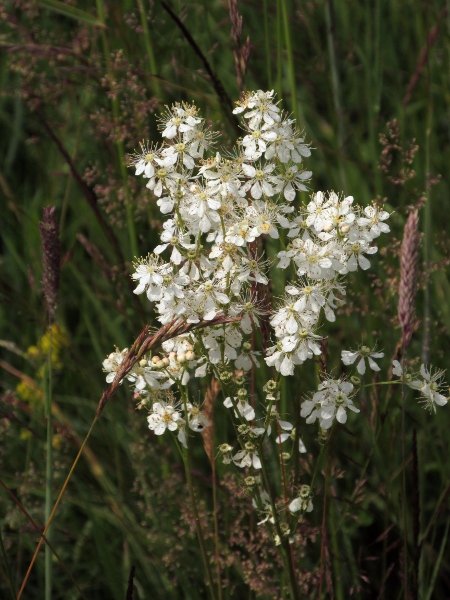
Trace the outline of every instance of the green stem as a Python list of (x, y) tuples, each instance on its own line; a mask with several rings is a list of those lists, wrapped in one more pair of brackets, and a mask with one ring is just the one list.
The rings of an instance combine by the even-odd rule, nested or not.
[(162, 101), (162, 96), (160, 84), (157, 75), (156, 76), (157, 70), (156, 61), (151, 42), (149, 29), (148, 24), (147, 17), (145, 13), (143, 4), (143, 0), (137, 0), (141, 20), (141, 24), (144, 34), (144, 42), (151, 72), (151, 75), (154, 76), (154, 87), (155, 93), (158, 99)]
[[(52, 357), (53, 335), (52, 325), (49, 318), (49, 340), (48, 361), (44, 376), (44, 408), (46, 420), (46, 466), (45, 489), (45, 522), (47, 523), (51, 514), (53, 499), (52, 489), (53, 477), (53, 448), (52, 444), (53, 440), (52, 417), (51, 409), (52, 397)], [(50, 546), (46, 543), (45, 550), (45, 600), (51, 600), (52, 596), (52, 552)], [(48, 541), (52, 543), (52, 528), (49, 528), (46, 535)]]
[[(124, 186), (126, 194), (125, 209), (131, 255), (135, 257), (139, 255), (138, 250), (137, 239), (132, 206), (130, 202), (130, 192), (128, 184), (128, 178), (125, 160), (125, 155), (124, 146), (122, 140), (118, 139), (115, 143), (122, 182)], [(108, 78), (112, 84), (114, 76), (111, 66), (109, 44), (105, 29), (101, 29), (101, 37)], [(115, 128), (119, 121), (120, 111), (119, 102), (115, 93), (111, 100), (111, 104)], [(102, 0), (96, 0), (96, 5), (98, 16), (102, 23), (105, 23), (104, 13)]]
[(16, 596), (12, 574), (9, 566), (3, 540), (2, 532), (0, 527), (0, 549), (3, 561), (5, 566), (5, 570), (7, 575), (8, 584), (10, 591), (12, 599), (15, 600)]
[[(344, 126), (342, 110), (341, 96), (337, 63), (335, 52), (335, 38), (334, 29), (335, 25), (334, 18), (334, 9), (332, 0), (325, 0), (325, 14), (327, 34), (327, 42), (330, 65), (333, 99), (337, 122), (338, 132), (338, 148), (342, 158), (344, 147)], [(345, 189), (346, 183), (345, 172), (343, 168), (343, 161), (340, 159), (339, 164), (341, 183)]]
[[(191, 505), (192, 510), (194, 514), (194, 519), (196, 530), (198, 540), (206, 574), (208, 582), (211, 600), (215, 600), (214, 583), (210, 566), (207, 553), (206, 546), (197, 506), (191, 472), (191, 461), (189, 439), (188, 424), (186, 430), (186, 448), (183, 447), (183, 452), (182, 454)], [(182, 386), (180, 386), (185, 413), (186, 417), (188, 415), (187, 398), (186, 389)]]
[(269, 495), (276, 532), (279, 537), (280, 541), (281, 554), (285, 570), (289, 577), (289, 586), (292, 600), (299, 600), (299, 595), (292, 556), (289, 545), (289, 541), (284, 537), (281, 529), (277, 511), (269, 483), (270, 483), (264, 459), (261, 453), (260, 459), (262, 467), (262, 472), (265, 489), (266, 489)]
[(269, 89), (273, 88), (272, 87), (272, 77), (271, 54), (270, 38), (269, 27), (268, 8), (268, 4), (267, 0), (263, 0), (264, 20), (264, 34), (265, 50), (266, 58), (265, 60), (267, 68), (267, 80)]
[(295, 74), (296, 70), (290, 29), (290, 23), (287, 6), (287, 0), (281, 0), (281, 5), (283, 25), (283, 37), (286, 45), (289, 79), (289, 83), (291, 98), (292, 109), (297, 122), (304, 124), (304, 118), (297, 99), (297, 90)]

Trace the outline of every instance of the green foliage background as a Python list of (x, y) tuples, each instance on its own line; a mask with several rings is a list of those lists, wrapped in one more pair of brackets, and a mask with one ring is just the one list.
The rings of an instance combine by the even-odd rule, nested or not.
[[(238, 137), (226, 98), (239, 98), (228, 5), (225, 1), (171, 2), (175, 20), (160, 1), (67, 1), (2, 2), (0, 33), (0, 100), (1, 298), (2, 380), (0, 473), (4, 483), (39, 524), (44, 523), (45, 469), (45, 423), (42, 393), (45, 353), (32, 352), (48, 329), (41, 283), (42, 259), (38, 223), (47, 204), (57, 206), (63, 257), (57, 322), (66, 332), (53, 375), (53, 411), (55, 442), (54, 492), (60, 487), (91, 421), (105, 384), (100, 362), (115, 346), (128, 347), (150, 317), (148, 306), (134, 295), (129, 275), (133, 258), (149, 252), (158, 241), (159, 212), (151, 196), (125, 165), (141, 140), (159, 139), (154, 119), (167, 103), (193, 100), (215, 127), (222, 128), (224, 146)], [(374, 2), (267, 0), (238, 2), (243, 21), (242, 43), (249, 37), (251, 46), (245, 89), (275, 89), (315, 149), (307, 164), (313, 172), (311, 190), (341, 190), (362, 205), (385, 199), (393, 235), (382, 238), (371, 272), (353, 278), (345, 311), (327, 330), (329, 348), (328, 369), (340, 369), (340, 350), (365, 342), (385, 349), (384, 374), (402, 336), (397, 322), (398, 254), (408, 207), (424, 199), (420, 213), (422, 240), (416, 313), (418, 326), (407, 356), (447, 368), (450, 324), (448, 265), (450, 257), (447, 220), (449, 198), (450, 2), (406, 0)], [(73, 476), (55, 520), (53, 539), (59, 554), (88, 598), (124, 599), (131, 566), (136, 565), (135, 598), (206, 598), (179, 461), (168, 442), (151, 436), (125, 388), (109, 403)], [(402, 598), (402, 542), (405, 526), (401, 506), (402, 475), (400, 394), (388, 400), (383, 387), (361, 399), (362, 416), (335, 432), (328, 448), (310, 527), (321, 528), (324, 509), (329, 556), (325, 567), (330, 578), (322, 593), (339, 598)], [(429, 416), (408, 396), (406, 421), (406, 483), (410, 496), (406, 524), (411, 562), (422, 544), (417, 587), (420, 598), (449, 598), (450, 566), (445, 548), (449, 524), (448, 408)], [(221, 490), (227, 586), (224, 598), (279, 598), (270, 555), (265, 558), (242, 545), (227, 551), (225, 538), (232, 533), (231, 484)], [(39, 537), (3, 488), (0, 519), (3, 553), (0, 596), (15, 597)], [(400, 132), (387, 174), (380, 169), (380, 136), (395, 118)], [(197, 482), (206, 524), (211, 508), (208, 502), (210, 469), (199, 444)], [(315, 368), (287, 381), (282, 402), (315, 386)], [(44, 557), (39, 555), (23, 597), (44, 598)], [(81, 597), (64, 571), (55, 561), (53, 598)], [(301, 569), (305, 577), (319, 565), (321, 536), (306, 546)], [(319, 455), (316, 432), (312, 426), (301, 433), (314, 456)], [(282, 293), (285, 275), (278, 273), (272, 282), (275, 295)], [(415, 142), (419, 146), (411, 165), (404, 161), (404, 152)], [(265, 589), (256, 585), (265, 569), (268, 573)], [(253, 532), (251, 516), (240, 525)], [(312, 584), (308, 597), (318, 598), (318, 588)], [(417, 447), (418, 467), (414, 468), (413, 447)], [(218, 406), (217, 420), (226, 420)], [(268, 241), (269, 257), (275, 247)]]

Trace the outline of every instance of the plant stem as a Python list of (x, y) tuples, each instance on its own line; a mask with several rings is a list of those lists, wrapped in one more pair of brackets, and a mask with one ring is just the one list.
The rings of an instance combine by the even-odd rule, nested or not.
[(337, 122), (338, 134), (338, 148), (341, 155), (339, 165), (341, 184), (345, 189), (346, 183), (345, 172), (343, 166), (344, 134), (344, 127), (339, 79), (335, 50), (335, 40), (334, 29), (335, 25), (334, 16), (334, 9), (332, 0), (325, 0), (325, 13), (327, 33), (327, 41), (330, 65), (333, 99)]
[(298, 590), (294, 567), (291, 554), (288, 540), (285, 539), (281, 530), (280, 524), (276, 507), (270, 488), (267, 470), (262, 453), (260, 458), (262, 467), (262, 473), (265, 487), (269, 495), (275, 527), (280, 540), (281, 554), (285, 570), (289, 577), (289, 586), (292, 600), (299, 600)]
[[(47, 368), (45, 369), (44, 382), (44, 408), (46, 420), (46, 466), (45, 489), (45, 522), (47, 523), (51, 514), (53, 497), (52, 491), (53, 475), (53, 449), (52, 444), (53, 440), (51, 402), (52, 404), (52, 358), (53, 332), (51, 322), (49, 317), (49, 344)], [(46, 543), (45, 550), (45, 600), (51, 600), (52, 596), (52, 552), (50, 546)], [(52, 540), (52, 529), (48, 529), (46, 537), (51, 544)]]
[[(207, 553), (206, 546), (199, 516), (191, 472), (191, 461), (189, 443), (189, 432), (186, 430), (186, 448), (183, 447), (183, 452), (182, 454), (191, 505), (194, 516), (194, 520), (201, 553), (208, 582), (209, 592), (212, 600), (216, 600), (214, 589), (214, 583)], [(180, 385), (185, 413), (188, 416), (187, 397), (186, 390)]]
[(162, 100), (162, 95), (161, 88), (158, 77), (156, 76), (157, 72), (156, 62), (151, 41), (147, 18), (144, 8), (143, 4), (143, 0), (137, 0), (141, 21), (141, 25), (143, 30), (144, 36), (144, 41), (151, 73), (154, 77), (154, 86), (155, 94), (159, 100)]
[[(126, 200), (125, 204), (127, 225), (131, 255), (135, 257), (139, 256), (136, 232), (132, 206), (130, 202), (130, 193), (128, 183), (128, 178), (125, 161), (125, 154), (123, 141), (119, 139), (115, 141), (120, 173), (126, 194)], [(107, 75), (112, 84), (114, 76), (111, 66), (110, 52), (108, 39), (104, 29), (102, 29), (101, 34), (102, 44), (105, 61), (107, 69)], [(115, 127), (117, 127), (119, 121), (120, 107), (116, 93), (111, 97), (111, 104)], [(96, 0), (96, 5), (98, 16), (102, 23), (105, 23), (102, 0)]]

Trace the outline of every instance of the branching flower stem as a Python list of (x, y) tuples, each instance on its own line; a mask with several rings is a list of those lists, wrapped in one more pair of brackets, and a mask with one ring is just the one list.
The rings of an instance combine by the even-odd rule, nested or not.
[(263, 456), (261, 456), (262, 473), (265, 489), (269, 491), (269, 496), (275, 528), (280, 540), (280, 544), (281, 554), (285, 570), (288, 574), (289, 578), (289, 586), (292, 600), (300, 600), (295, 573), (294, 567), (290, 558), (289, 541), (284, 537), (281, 529), (277, 511), (273, 496), (270, 492), (271, 488), (267, 470), (267, 467)]
[[(197, 536), (204, 565), (205, 572), (207, 576), (209, 591), (211, 600), (216, 600), (216, 597), (214, 587), (214, 582), (209, 561), (204, 537), (198, 510), (192, 478), (191, 472), (192, 471), (189, 438), (189, 433), (187, 429), (186, 434), (186, 448), (183, 447), (182, 452), (183, 459), (191, 506), (193, 513)], [(186, 386), (180, 386), (181, 394), (186, 416), (188, 413), (188, 400)]]

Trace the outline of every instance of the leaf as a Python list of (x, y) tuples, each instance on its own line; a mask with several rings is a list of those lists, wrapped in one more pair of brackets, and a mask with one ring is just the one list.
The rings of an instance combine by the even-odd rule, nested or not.
[(106, 29), (106, 27), (104, 23), (96, 17), (80, 9), (58, 0), (39, 0), (39, 5), (42, 7), (58, 13), (75, 20), (86, 22), (94, 26)]

